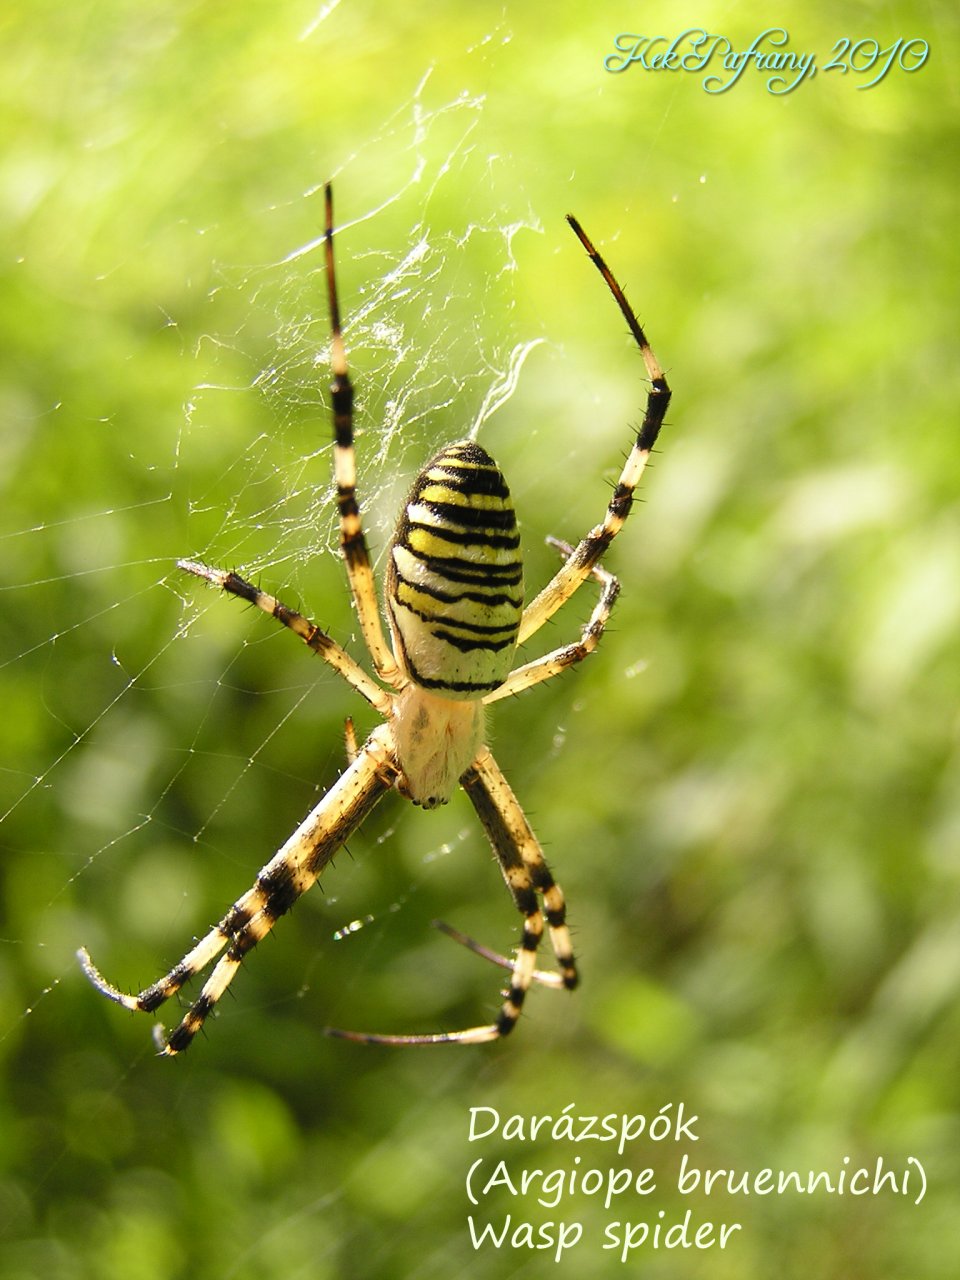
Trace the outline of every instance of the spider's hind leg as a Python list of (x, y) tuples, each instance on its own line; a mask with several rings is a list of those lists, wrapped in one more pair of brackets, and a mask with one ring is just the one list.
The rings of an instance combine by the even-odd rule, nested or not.
[(594, 569), (630, 514), (636, 489), (658, 438), (671, 398), (671, 392), (662, 368), (622, 289), (602, 257), (574, 217), (568, 214), (569, 224), (602, 277), (628, 326), (640, 352), (650, 384), (642, 421), (603, 518), (578, 544), (552, 579), (526, 607), (521, 621), (519, 643), (524, 643), (573, 595)]
[(332, 186), (328, 183), (325, 188), (325, 257), (331, 327), (331, 364), (333, 376), (331, 395), (334, 436), (334, 468), (340, 528), (340, 546), (363, 638), (378, 675), (395, 688), (401, 688), (405, 681), (383, 631), (372, 564), (357, 498), (353, 419), (353, 388), (349, 373), (341, 326), (333, 244), (334, 236)]

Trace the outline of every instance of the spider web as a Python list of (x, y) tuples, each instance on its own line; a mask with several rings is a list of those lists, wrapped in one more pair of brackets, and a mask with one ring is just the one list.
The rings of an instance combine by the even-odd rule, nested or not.
[[(386, 127), (376, 144), (407, 151), (408, 165), (399, 187), (337, 224), (337, 253), (354, 244), (348, 269), (355, 279), (344, 308), (344, 334), (357, 391), (355, 412), (362, 483), (372, 541), (383, 547), (398, 500), (397, 474), (407, 477), (422, 465), (424, 441), (436, 441), (449, 422), (463, 436), (476, 437), (486, 421), (511, 397), (526, 358), (541, 339), (512, 337), (509, 322), (491, 342), (488, 325), (477, 319), (496, 312), (509, 316), (515, 237), (541, 229), (529, 208), (505, 224), (490, 172), (499, 157), (479, 155), (472, 140), (484, 100), (464, 95), (429, 111), (422, 102), (430, 81), (426, 76), (411, 101)], [(329, 323), (321, 235), (316, 235), (271, 264), (243, 276), (240, 286), (249, 291), (250, 305), (276, 317), (275, 356), (240, 392), (256, 391), (270, 409), (271, 431), (260, 435), (237, 461), (227, 488), (236, 493), (232, 505), (215, 505), (221, 523), (212, 536), (228, 555), (242, 556), (251, 568), (281, 567), (286, 574), (335, 546), (336, 534), (327, 432), (313, 428), (316, 448), (301, 453), (304, 423), (328, 424)], [(462, 181), (472, 169), (474, 200), (451, 221), (439, 207), (443, 188)], [(449, 151), (431, 161), (424, 152), (435, 130), (449, 130), (452, 120), (456, 136)], [(335, 192), (349, 197), (353, 156), (333, 176)], [(200, 405), (231, 390), (214, 380), (197, 386)], [(480, 242), (487, 275), (463, 267)], [(320, 185), (304, 194), (320, 214)], [(341, 293), (345, 265), (338, 262)]]
[[(2, 1043), (73, 970), (78, 906), (95, 868), (101, 886), (112, 868), (139, 865), (138, 885), (149, 883), (157, 917), (135, 923), (171, 959), (188, 939), (179, 916), (198, 891), (196, 856), (226, 860), (240, 889), (274, 849), (238, 850), (230, 845), (230, 815), (265, 775), (296, 782), (311, 805), (342, 766), (342, 747), (328, 726), (356, 708), (322, 664), (307, 662), (288, 636), (275, 651), (273, 630), (174, 571), (181, 554), (236, 568), (308, 613), (359, 654), (338, 560), (329, 435), (329, 334), (322, 238), (322, 178), (314, 186), (276, 204), (278, 227), (293, 210), (310, 236), (279, 244), (275, 258), (252, 266), (212, 261), (207, 321), (194, 336), (169, 322), (182, 346), (183, 406), (170, 428), (124, 443), (141, 497), (107, 489), (99, 506), (81, 486), (75, 508), (55, 516), (40, 509), (34, 522), (5, 532), (7, 612), (32, 621), (25, 633), (12, 629), (2, 669), (7, 688), (30, 690), (32, 718), (56, 724), (57, 749), (6, 767), (0, 823), (12, 852), (42, 868), (31, 891), (44, 904), (29, 931), (19, 932), (13, 910), (0, 948), (19, 969), (38, 971), (24, 1007), (7, 1008), (0, 1026)], [(346, 344), (355, 386), (359, 481), (367, 532), (375, 557), (381, 557), (404, 490), (429, 453), (445, 441), (480, 434), (516, 391), (525, 362), (542, 338), (521, 331), (512, 314), (517, 242), (541, 231), (536, 216), (520, 197), (505, 201), (495, 177), (500, 161), (477, 143), (484, 100), (467, 92), (445, 100), (425, 74), (399, 110), (334, 170), (337, 266)], [(395, 880), (374, 912), (330, 914), (330, 937), (348, 939), (377, 916), (405, 906)], [(207, 746), (224, 707), (239, 700), (256, 704), (230, 753)], [(419, 850), (424, 864), (446, 856), (465, 838), (461, 815)], [(282, 809), (277, 815), (278, 843), (303, 815)], [(310, 743), (300, 757), (274, 748), (285, 736)], [(395, 829), (385, 818), (372, 838), (390, 843)], [(318, 726), (316, 702), (336, 706)], [(137, 528), (137, 554), (122, 554)], [(264, 683), (263, 654), (274, 674)]]
[[(379, 5), (127, 6), (91, 1), (6, 23), (6, 146), (0, 170), (0, 215), (14, 234), (0, 274), (11, 294), (0, 366), (0, 878), (0, 1050), (11, 1058), (0, 1169), (0, 1237), (12, 1208), (23, 1237), (0, 1248), (3, 1275), (113, 1275), (396, 1275), (395, 1253), (419, 1276), (545, 1275), (554, 1258), (472, 1252), (463, 1228), (466, 1106), (488, 1100), (530, 1116), (568, 1106), (649, 1114), (678, 1097), (701, 1098), (717, 1163), (748, 1168), (816, 1148), (939, 1151), (940, 1203), (923, 1238), (896, 1212), (836, 1218), (754, 1216), (746, 1271), (854, 1233), (879, 1275), (943, 1264), (954, 1150), (940, 1121), (955, 1110), (956, 989), (956, 735), (947, 715), (957, 614), (954, 457), (942, 430), (957, 402), (946, 211), (955, 207), (943, 78), (952, 27), (938, 5), (884, 12), (885, 36), (931, 36), (930, 66), (859, 94), (849, 75), (775, 99), (758, 75), (713, 98), (692, 75), (607, 75), (601, 62), (617, 24), (599, 9), (449, 6), (442, 22)], [(280, 627), (175, 571), (184, 555), (239, 570), (311, 617), (363, 660), (336, 542), (328, 403), (329, 328), (321, 240), (324, 180), (335, 182), (339, 292), (357, 404), (359, 498), (378, 565), (412, 475), (442, 443), (476, 434), (505, 468), (521, 519), (529, 589), (546, 580), (545, 532), (576, 540), (597, 518), (642, 396), (642, 368), (594, 272), (561, 223), (566, 208), (587, 217), (677, 388), (676, 429), (610, 566), (626, 587), (598, 663), (496, 711), (494, 747), (568, 895), (585, 977), (583, 997), (529, 1000), (519, 1043), (481, 1053), (382, 1054), (322, 1042), (323, 1023), (387, 1032), (461, 1027), (495, 1012), (501, 974), (428, 928), (434, 914), (506, 953), (519, 929), (475, 815), (462, 797), (429, 816), (389, 796), (239, 977), (203, 1043), (176, 1064), (151, 1063), (150, 1018), (118, 1011), (84, 983), (73, 952), (85, 944), (108, 978), (127, 989), (147, 985), (223, 912), (344, 767), (343, 717), (373, 723), (358, 697)], [(795, 6), (782, 19), (798, 47), (826, 53), (863, 15)], [(688, 17), (749, 43), (761, 28), (745, 5)], [(677, 32), (687, 21), (663, 4), (645, 13), (645, 31)], [(555, 635), (574, 636), (583, 600), (566, 610)], [(912, 384), (905, 441), (903, 370), (920, 369)]]

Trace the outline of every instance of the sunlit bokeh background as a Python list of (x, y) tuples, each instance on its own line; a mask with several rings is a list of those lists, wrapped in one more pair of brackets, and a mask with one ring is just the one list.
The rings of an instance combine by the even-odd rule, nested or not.
[[(777, 6), (775, 20), (822, 71), (784, 95), (753, 68), (723, 94), (694, 72), (604, 71), (618, 31), (670, 36), (697, 25), (745, 49), (769, 24), (754, 5), (451, 3), (428, 10), (349, 0), (229, 6), (82, 1), (14, 7), (2, 18), (0, 616), (2, 919), (0, 926), (0, 1276), (5, 1280), (540, 1276), (626, 1273), (602, 1233), (614, 1221), (742, 1223), (724, 1250), (638, 1248), (625, 1266), (658, 1277), (948, 1280), (958, 1274), (960, 967), (960, 464), (956, 343), (959, 19), (948, 2)], [(279, 628), (175, 573), (175, 558), (192, 554), (248, 572), (359, 651), (328, 504), (327, 321), (319, 254), (323, 181), (336, 181), (342, 302), (360, 403), (358, 451), (372, 543), (381, 554), (406, 484), (432, 450), (474, 428), (508, 475), (522, 521), (531, 587), (553, 571), (548, 532), (574, 541), (598, 520), (645, 399), (642, 364), (605, 289), (563, 221), (574, 211), (622, 279), (674, 386), (675, 403), (633, 517), (608, 558), (624, 592), (598, 657), (491, 715), (491, 739), (566, 891), (584, 978), (576, 995), (534, 991), (516, 1036), (495, 1047), (394, 1052), (327, 1040), (324, 1026), (431, 1032), (493, 1017), (503, 975), (429, 927), (437, 916), (509, 954), (519, 925), (468, 802), (426, 815), (390, 796), (312, 892), (249, 960), (204, 1038), (175, 1063), (153, 1057), (150, 1024), (99, 999), (76, 970), (74, 950), (86, 944), (110, 978), (133, 989), (154, 980), (225, 909), (343, 767), (343, 717), (373, 724), (359, 700)], [(657, 1113), (684, 1103), (700, 1140), (632, 1144), (468, 1142), (470, 1106), (523, 1115)], [(682, 1154), (704, 1169), (913, 1169), (908, 1195), (678, 1195)], [(610, 1206), (576, 1192), (551, 1209), (502, 1189), (472, 1210), (463, 1183), (474, 1159), (512, 1169), (655, 1168), (658, 1191)], [(864, 76), (822, 70), (841, 38), (928, 41), (929, 62), (863, 90)], [(584, 1239), (557, 1263), (551, 1249), (472, 1247), (467, 1213), (480, 1222), (581, 1222)], [(592, 607), (587, 590), (551, 624), (545, 646), (572, 638)]]

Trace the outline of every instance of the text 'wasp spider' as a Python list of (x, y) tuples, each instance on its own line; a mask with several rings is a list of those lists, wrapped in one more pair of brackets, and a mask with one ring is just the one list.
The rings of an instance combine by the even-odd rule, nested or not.
[[(228, 912), (166, 975), (138, 994), (125, 994), (103, 978), (84, 949), (77, 954), (87, 977), (101, 993), (130, 1010), (154, 1011), (225, 950), (193, 1004), (170, 1036), (155, 1028), (159, 1051), (172, 1056), (187, 1048), (228, 987), (244, 958), (315, 881), (334, 854), (391, 788), (427, 810), (448, 802), (458, 783), (473, 803), (523, 922), (520, 945), (512, 962), (454, 933), (460, 940), (512, 972), (496, 1022), (457, 1031), (422, 1035), (387, 1035), (332, 1031), (353, 1040), (391, 1045), (472, 1044), (493, 1040), (513, 1030), (532, 981), (573, 989), (578, 980), (561, 893), (519, 803), (484, 741), (484, 707), (557, 675), (596, 649), (620, 587), (599, 562), (630, 513), (634, 492), (657, 438), (671, 396), (666, 379), (622, 290), (575, 218), (567, 220), (613, 295), (642, 355), (650, 382), (644, 418), (602, 520), (574, 547), (548, 538), (564, 559), (551, 581), (523, 608), (521, 558), (515, 511), (503, 475), (487, 452), (471, 439), (448, 445), (429, 461), (416, 479), (389, 547), (385, 592), (390, 645), (383, 632), (372, 569), (356, 497), (352, 391), (341, 330), (334, 264), (332, 194), (327, 185), (325, 251), (332, 333), (334, 464), (343, 558), (362, 635), (380, 684), (316, 625), (236, 574), (184, 559), (178, 567), (256, 605), (292, 631), (339, 673), (384, 719), (358, 750), (348, 724), (349, 766)], [(511, 670), (515, 648), (535, 634), (591, 576), (599, 586), (599, 598), (579, 639)], [(560, 973), (543, 973), (534, 968), (545, 918)]]

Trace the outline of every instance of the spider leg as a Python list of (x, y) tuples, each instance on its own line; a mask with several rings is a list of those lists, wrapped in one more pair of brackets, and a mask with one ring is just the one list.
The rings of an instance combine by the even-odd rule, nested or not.
[(177, 561), (179, 569), (204, 579), (215, 586), (256, 606), (298, 635), (306, 645), (337, 671), (347, 682), (382, 714), (386, 714), (390, 703), (390, 696), (334, 640), (315, 624), (271, 595), (267, 594), (234, 572), (209, 567), (199, 562), (184, 559)]
[[(451, 1043), (460, 1044), (481, 1044), (507, 1035), (518, 1022), (528, 988), (536, 979), (536, 958), (546, 919), (563, 986), (571, 990), (577, 983), (578, 977), (565, 916), (564, 896), (553, 878), (540, 847), (513, 792), (485, 745), (459, 781), (471, 800), (484, 827), (516, 905), (524, 919), (520, 947), (511, 968), (511, 983), (496, 1022), (458, 1031), (429, 1034), (397, 1035), (366, 1033), (327, 1028), (328, 1034), (358, 1042), (402, 1047)], [(541, 912), (538, 895), (542, 896), (545, 912)]]
[(358, 748), (355, 727), (352, 717), (347, 716), (345, 720), (344, 725), (344, 741), (345, 753), (348, 764), (353, 764), (358, 754)]
[[(442, 920), (436, 919), (431, 922), (432, 926), (466, 948), (499, 967), (512, 971), (515, 962), (481, 943)], [(563, 977), (559, 973), (537, 969), (533, 974), (533, 980), (540, 984), (555, 989), (564, 989)]]
[[(532, 966), (542, 929), (542, 917), (533, 894), (541, 896), (553, 950), (566, 988), (571, 989), (577, 985), (578, 976), (566, 919), (566, 908), (563, 894), (553, 877), (538, 841), (513, 791), (488, 748), (483, 745), (471, 766), (461, 779), (461, 784), (474, 805), (518, 908), (525, 918), (525, 927), (519, 954), (514, 964), (514, 983), (519, 969), (522, 977)], [(527, 939), (527, 924), (537, 919), (540, 927), (536, 938)], [(501, 1010), (501, 1021), (509, 1016), (510, 998)], [(519, 1016), (521, 995), (511, 1023)], [(501, 1028), (502, 1035), (511, 1028)]]
[[(599, 564), (594, 564), (590, 572), (601, 588), (601, 594), (581, 634), (580, 640), (557, 648), (539, 658), (514, 669), (499, 687), (483, 698), (484, 705), (512, 695), (559, 674), (570, 666), (581, 661), (597, 648), (620, 590), (619, 581)], [(548, 537), (546, 541), (568, 559), (573, 553), (573, 548), (556, 538)]]
[(353, 426), (353, 388), (349, 375), (341, 327), (333, 248), (333, 217), (332, 186), (328, 183), (325, 188), (326, 225), (325, 230), (326, 268), (332, 335), (331, 363), (333, 376), (331, 389), (334, 435), (334, 468), (340, 524), (340, 546), (363, 637), (378, 676), (397, 689), (406, 682), (384, 637), (370, 555), (362, 525), (356, 494), (356, 467)]
[(628, 325), (642, 356), (650, 382), (643, 421), (615, 488), (603, 520), (582, 539), (553, 578), (525, 609), (521, 622), (518, 643), (522, 643), (538, 630), (575, 592), (591, 573), (628, 517), (633, 503), (633, 496), (662, 426), (671, 395), (665, 376), (625, 295), (602, 257), (574, 218), (568, 215), (570, 225), (607, 285)]
[(244, 894), (225, 916), (168, 974), (138, 994), (125, 994), (104, 979), (84, 949), (77, 954), (86, 976), (102, 994), (127, 1008), (152, 1012), (227, 948), (186, 1015), (168, 1037), (157, 1027), (155, 1037), (161, 1054), (172, 1056), (186, 1049), (231, 982), (246, 955), (313, 884), (331, 858), (394, 783), (398, 773), (389, 726), (383, 725), (374, 730), (355, 760), (270, 861), (261, 870), (253, 887)]

